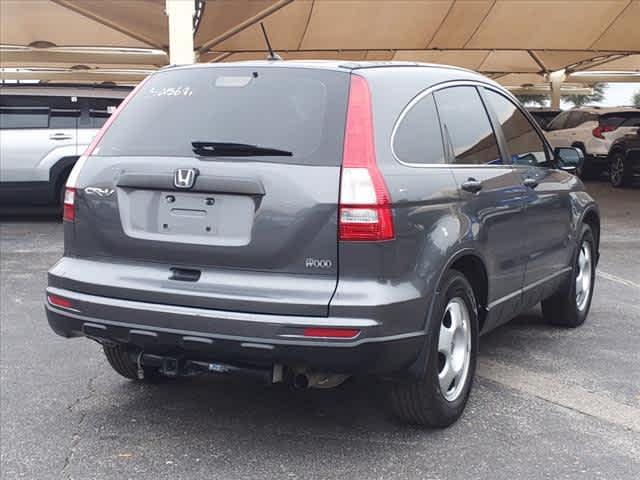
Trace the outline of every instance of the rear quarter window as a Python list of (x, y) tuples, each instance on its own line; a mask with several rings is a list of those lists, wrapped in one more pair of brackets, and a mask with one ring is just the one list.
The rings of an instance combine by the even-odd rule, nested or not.
[(441, 164), (445, 163), (444, 151), (439, 121), (434, 99), (432, 94), (428, 94), (420, 99), (401, 114), (398, 125), (396, 127), (393, 139), (393, 150), (395, 155), (401, 162), (411, 164)]
[(134, 97), (105, 134), (95, 153), (102, 156), (194, 156), (192, 142), (222, 142), (247, 144), (292, 152), (292, 156), (251, 156), (250, 161), (287, 163), (309, 165), (340, 165), (349, 81), (349, 73), (299, 68), (265, 67), (214, 67), (170, 70), (153, 75)]

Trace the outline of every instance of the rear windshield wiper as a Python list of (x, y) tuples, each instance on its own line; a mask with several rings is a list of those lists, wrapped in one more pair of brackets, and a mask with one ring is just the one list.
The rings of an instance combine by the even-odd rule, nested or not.
[(292, 156), (292, 152), (284, 150), (259, 146), (255, 145), (238, 143), (224, 142), (192, 141), (193, 152), (201, 156), (236, 156), (240, 157), (249, 156)]

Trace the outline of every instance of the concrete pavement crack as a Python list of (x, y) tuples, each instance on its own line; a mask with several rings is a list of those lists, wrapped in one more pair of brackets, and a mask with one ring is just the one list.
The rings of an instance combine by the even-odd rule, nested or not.
[[(66, 474), (74, 455), (76, 448), (82, 439), (81, 430), (87, 416), (87, 412), (80, 412), (80, 416), (73, 433), (70, 446), (64, 460), (60, 473), (62, 476)], [(79, 405), (95, 396), (95, 382), (104, 372), (99, 372), (87, 380), (87, 393), (78, 397), (65, 408), (70, 412), (74, 414), (74, 411)], [(72, 478), (68, 474), (67, 478)]]

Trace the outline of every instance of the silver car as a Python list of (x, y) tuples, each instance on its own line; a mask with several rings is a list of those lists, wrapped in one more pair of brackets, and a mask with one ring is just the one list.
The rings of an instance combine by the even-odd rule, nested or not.
[(127, 87), (95, 87), (27, 85), (4, 86), (0, 87), (0, 201), (1, 205), (37, 205), (60, 204), (66, 178), (77, 159), (91, 142), (98, 130), (131, 89)]

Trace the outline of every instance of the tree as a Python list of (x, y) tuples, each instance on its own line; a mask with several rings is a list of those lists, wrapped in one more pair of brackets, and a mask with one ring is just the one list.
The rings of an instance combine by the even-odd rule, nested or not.
[(532, 104), (542, 107), (547, 106), (547, 102), (548, 96), (544, 95), (518, 94), (517, 93), (516, 97), (523, 105)]
[(632, 104), (635, 106), (640, 108), (640, 90), (637, 90), (632, 97)]
[(584, 94), (580, 94), (562, 95), (562, 100), (572, 104), (577, 107), (578, 107), (592, 103), (599, 102), (604, 99), (604, 93), (608, 85), (604, 83), (598, 83), (593, 86), (593, 93), (585, 95)]

